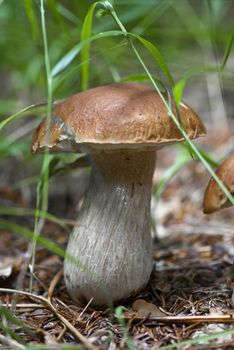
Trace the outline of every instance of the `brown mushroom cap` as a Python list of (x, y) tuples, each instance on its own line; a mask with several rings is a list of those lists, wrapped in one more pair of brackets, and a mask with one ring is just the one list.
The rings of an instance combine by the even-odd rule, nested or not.
[[(49, 136), (46, 135), (46, 122), (44, 121), (40, 124), (34, 137), (32, 148), (34, 152), (41, 149), (46, 146), (54, 150), (59, 149), (64, 150), (65, 143), (67, 149), (73, 151), (83, 145), (88, 144), (96, 148), (102, 148), (105, 144), (105, 149), (122, 148), (130, 147), (137, 148), (137, 145), (153, 146), (182, 141), (185, 139), (172, 120), (168, 115), (167, 110), (159, 95), (149, 87), (138, 83), (114, 83), (109, 85), (93, 88), (81, 93), (79, 93), (61, 102), (54, 110), (50, 127)], [(182, 124), (190, 139), (205, 135), (206, 131), (202, 122), (195, 112), (189, 107), (182, 102), (180, 106), (181, 120)], [(174, 104), (172, 104), (172, 108), (176, 115)]]
[[(203, 211), (206, 215), (214, 212), (220, 209), (231, 207), (232, 205), (224, 193), (213, 178), (211, 178), (205, 191), (203, 202)], [(227, 159), (217, 168), (216, 173), (217, 175), (231, 193), (234, 196), (234, 156), (231, 156)]]

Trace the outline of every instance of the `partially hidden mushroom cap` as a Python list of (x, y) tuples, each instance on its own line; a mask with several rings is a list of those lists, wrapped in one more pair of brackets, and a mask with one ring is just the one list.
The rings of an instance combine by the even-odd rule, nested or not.
[[(212, 177), (209, 182), (205, 191), (203, 202), (203, 211), (206, 215), (214, 212), (220, 209), (231, 207), (232, 205), (224, 193)], [(227, 159), (217, 168), (216, 173), (219, 178), (225, 185), (232, 195), (234, 195), (234, 156), (231, 156)]]
[[(52, 119), (47, 132), (46, 121), (43, 121), (39, 126), (34, 136), (32, 147), (33, 152), (48, 147), (53, 151), (59, 150), (64, 151), (77, 151), (84, 145), (89, 145), (94, 148), (103, 148), (107, 149), (122, 148), (137, 148), (138, 145), (148, 147), (183, 141), (184, 137), (178, 129), (173, 121), (168, 115), (166, 107), (158, 94), (149, 87), (138, 83), (115, 83), (94, 88), (70, 97), (63, 101), (54, 108)], [(205, 135), (206, 131), (202, 122), (195, 112), (185, 104), (181, 102), (180, 107), (181, 123), (190, 138), (192, 139)], [(173, 101), (172, 103), (172, 110), (176, 113)]]

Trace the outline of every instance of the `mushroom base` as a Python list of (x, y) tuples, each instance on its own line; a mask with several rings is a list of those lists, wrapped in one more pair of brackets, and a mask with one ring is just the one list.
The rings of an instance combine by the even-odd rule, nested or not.
[(89, 190), (84, 201), (77, 220), (77, 224), (69, 240), (64, 266), (64, 273), (66, 285), (69, 293), (74, 301), (79, 303), (88, 301), (93, 298), (93, 304), (101, 306), (108, 306), (137, 292), (147, 284), (152, 270), (152, 240), (150, 232), (150, 207), (152, 178), (155, 165), (155, 151), (136, 152), (123, 150), (112, 152), (91, 152), (92, 171)]

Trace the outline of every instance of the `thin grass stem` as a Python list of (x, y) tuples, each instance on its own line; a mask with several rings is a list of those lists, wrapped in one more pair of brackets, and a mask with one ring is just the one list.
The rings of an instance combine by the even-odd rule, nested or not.
[[(51, 73), (49, 55), (46, 27), (45, 17), (44, 0), (40, 0), (41, 26), (42, 30), (42, 34), (44, 49), (44, 57), (46, 73), (47, 87), (47, 123), (46, 127), (48, 131), (51, 121), (52, 108), (53, 90), (53, 83)], [(36, 210), (40, 210), (40, 209), (44, 212), (46, 212), (48, 208), (48, 202), (49, 180), (49, 168), (50, 160), (48, 152), (48, 149), (46, 149), (43, 160), (43, 163), (40, 178), (37, 187), (37, 191)], [(32, 242), (32, 256), (30, 269), (31, 271), (30, 281), (30, 285), (29, 289), (32, 290), (33, 279), (33, 275), (35, 263), (36, 249), (37, 241), (41, 231), (44, 224), (44, 219), (39, 219), (38, 211), (35, 213), (34, 232)]]

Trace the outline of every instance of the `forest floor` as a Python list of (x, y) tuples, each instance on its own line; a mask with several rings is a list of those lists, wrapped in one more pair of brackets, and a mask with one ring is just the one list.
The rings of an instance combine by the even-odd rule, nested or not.
[[(123, 304), (124, 308), (115, 310), (108, 309), (98, 310), (90, 306), (82, 307), (75, 305), (67, 294), (62, 275), (62, 259), (42, 246), (38, 246), (37, 251), (33, 285), (31, 293), (26, 295), (19, 291), (29, 291), (30, 270), (23, 274), (28, 248), (28, 241), (16, 232), (1, 230), (0, 257), (0, 287), (6, 289), (0, 293), (1, 309), (14, 310), (14, 314), (26, 327), (25, 329), (2, 313), (2, 334), (0, 331), (0, 349), (22, 348), (26, 345), (34, 346), (44, 344), (47, 349), (62, 349), (66, 344), (91, 349), (140, 349), (144, 350), (172, 345), (170, 349), (176, 348), (193, 350), (206, 349), (234, 349), (234, 332), (204, 340), (204, 336), (233, 329), (234, 317), (234, 309), (232, 301), (232, 279), (230, 275), (230, 269), (234, 260), (234, 207), (209, 216), (202, 214), (202, 197), (209, 177), (203, 166), (198, 161), (191, 161), (169, 182), (161, 198), (157, 204), (155, 198), (152, 199), (152, 217), (157, 223), (157, 232), (154, 241), (154, 256), (155, 266), (148, 286), (140, 293)], [(69, 233), (58, 225), (45, 221), (42, 234), (65, 249)], [(173, 163), (179, 149), (169, 147), (159, 152), (158, 169), (154, 178), (155, 184), (166, 167)], [(20, 192), (5, 186), (0, 189), (0, 203), (7, 203), (11, 206), (26, 206)], [(25, 227), (32, 227), (33, 218), (4, 216), (8, 221), (12, 221)], [(218, 147), (224, 151), (233, 139), (227, 135)], [(200, 337), (200, 341), (175, 346), (178, 343)], [(18, 292), (15, 296), (9, 289)], [(15, 334), (8, 333), (10, 328)], [(212, 148), (212, 139), (208, 141)]]

